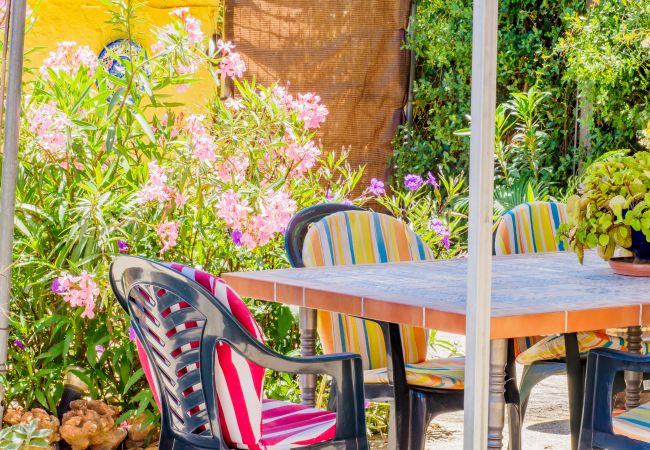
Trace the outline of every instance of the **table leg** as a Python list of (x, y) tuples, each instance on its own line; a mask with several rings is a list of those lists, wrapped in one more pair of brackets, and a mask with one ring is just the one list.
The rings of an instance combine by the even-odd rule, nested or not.
[[(300, 308), (299, 324), (301, 341), (300, 346), (302, 356), (311, 356), (315, 355), (316, 347), (316, 334), (317, 310), (306, 308)], [(307, 405), (314, 406), (316, 399), (316, 375), (308, 374), (301, 374), (299, 377), (299, 383), (301, 391), (301, 403)]]
[(507, 361), (507, 339), (497, 339), (491, 341), (490, 356), (489, 404), (488, 435), (488, 449), (497, 449), (501, 450), (503, 447), (503, 432), (505, 417), (505, 400), (504, 396), (505, 388), (505, 368)]
[[(640, 402), (641, 386), (643, 379), (643, 373), (635, 372), (625, 371), (624, 376), (626, 386), (625, 391), (625, 406), (627, 410), (638, 407)], [(634, 353), (640, 354), (642, 346), (642, 330), (640, 326), (634, 326), (632, 327), (628, 327), (627, 333), (628, 343), (628, 351)]]

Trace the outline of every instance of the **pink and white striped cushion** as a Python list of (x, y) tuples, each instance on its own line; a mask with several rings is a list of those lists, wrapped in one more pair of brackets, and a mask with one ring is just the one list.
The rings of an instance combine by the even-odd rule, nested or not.
[(284, 401), (265, 399), (263, 403), (262, 420), (262, 435), (261, 442), (263, 450), (277, 450), (310, 445), (335, 438), (336, 428), (336, 413), (313, 408)]
[[(265, 369), (249, 361), (226, 344), (220, 343), (217, 347), (215, 365), (215, 384), (217, 392), (220, 423), (224, 439), (231, 446), (248, 449), (264, 449), (261, 443), (262, 433), (262, 388)], [(259, 326), (241, 298), (220, 279), (208, 273), (178, 264), (165, 264), (170, 268), (179, 272), (200, 284), (214, 295), (257, 340), (264, 343), (263, 335)], [(138, 342), (138, 351), (141, 363), (157, 404), (160, 408), (159, 389), (155, 379), (152, 375), (152, 368), (142, 345)], [(181, 302), (171, 307), (167, 314), (190, 305)], [(179, 330), (170, 330), (171, 334)]]

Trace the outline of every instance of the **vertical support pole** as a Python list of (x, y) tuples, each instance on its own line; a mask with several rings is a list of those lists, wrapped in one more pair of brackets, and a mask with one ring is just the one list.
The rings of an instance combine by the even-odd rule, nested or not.
[[(305, 308), (300, 308), (299, 326), (300, 330), (301, 342), (300, 347), (302, 356), (314, 356), (316, 348), (316, 333), (317, 311), (313, 309)], [(300, 396), (302, 404), (314, 407), (316, 399), (316, 376), (312, 374), (300, 374), (299, 381), (301, 392)]]
[(507, 339), (497, 339), (490, 342), (490, 360), (489, 383), (489, 409), (488, 432), (488, 449), (502, 449), (503, 445), (503, 432), (505, 417), (505, 368), (507, 360)]
[[(643, 373), (628, 371), (624, 371), (625, 387), (625, 404), (626, 410), (629, 410), (638, 407), (640, 403), (641, 389), (641, 385), (643, 381)], [(642, 346), (642, 328), (639, 326), (633, 326), (628, 328), (627, 334), (628, 342), (628, 351), (632, 353), (640, 354)]]
[[(9, 307), (11, 288), (11, 274), (14, 226), (18, 147), (20, 128), (21, 94), (24, 48), (24, 40), (26, 9), (26, 0), (14, 0), (11, 2), (10, 25), (9, 54), (5, 127), (4, 132), (4, 148), (2, 166), (0, 212), (0, 374), (4, 375), (7, 371), (8, 329)], [(0, 405), (4, 400), (4, 390), (0, 390)], [(0, 418), (4, 409), (0, 406)]]
[(496, 88), (497, 31), (498, 23), (498, 0), (474, 0), (473, 21), (472, 77), (471, 103), (470, 186), (466, 323), (467, 349), (465, 387), (464, 434), (464, 450), (487, 449), (488, 410), (491, 298), (493, 197)]

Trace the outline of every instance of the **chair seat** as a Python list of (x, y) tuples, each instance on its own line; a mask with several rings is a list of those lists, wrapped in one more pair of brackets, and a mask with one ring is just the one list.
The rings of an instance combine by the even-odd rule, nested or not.
[(293, 403), (285, 401), (265, 399), (262, 406), (262, 433), (260, 442), (265, 450), (277, 450), (300, 447), (334, 439), (336, 428), (336, 413)]
[(638, 441), (646, 442), (650, 443), (650, 403), (645, 403), (636, 408), (630, 410), (612, 418), (612, 427), (615, 434), (622, 435)]
[[(464, 389), (464, 371), (465, 357), (456, 357), (452, 358), (429, 360), (414, 364), (406, 364), (405, 368), (407, 381), (409, 385), (441, 389)], [(384, 384), (388, 383), (388, 373), (386, 368), (380, 368), (378, 369), (368, 370), (364, 372), (364, 382), (368, 384)]]
[[(566, 349), (564, 335), (552, 335), (547, 336), (530, 347), (518, 355), (516, 360), (519, 364), (528, 365), (538, 361), (561, 359), (566, 356)], [(578, 332), (577, 335), (580, 354), (585, 354), (590, 350), (597, 348), (607, 348), (621, 350), (625, 351), (627, 346), (626, 338), (611, 336), (602, 331)], [(646, 353), (646, 345), (642, 345), (642, 353)]]

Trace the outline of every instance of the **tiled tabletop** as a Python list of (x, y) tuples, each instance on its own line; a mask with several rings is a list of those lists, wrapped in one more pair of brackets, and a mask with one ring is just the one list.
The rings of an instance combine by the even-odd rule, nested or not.
[[(465, 258), (451, 260), (258, 271), (224, 274), (223, 278), (242, 296), (408, 324), (462, 334), (465, 330), (465, 314), (467, 262)], [(650, 278), (625, 277), (612, 273), (608, 265), (592, 252), (587, 252), (584, 265), (579, 264), (573, 253), (554, 253), (493, 257), (492, 339), (650, 324)]]

